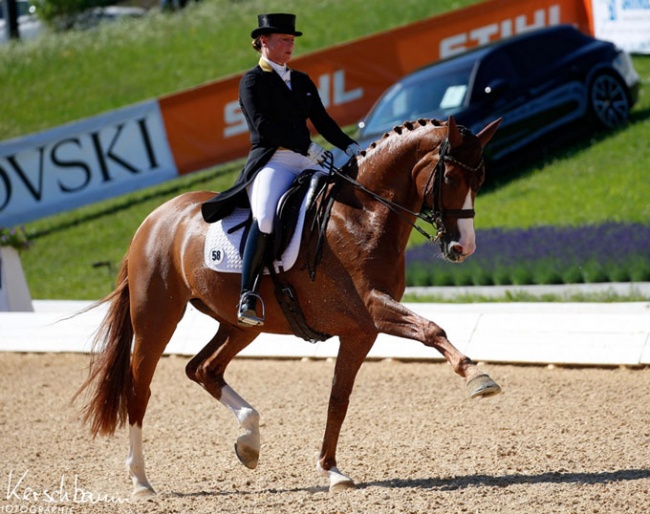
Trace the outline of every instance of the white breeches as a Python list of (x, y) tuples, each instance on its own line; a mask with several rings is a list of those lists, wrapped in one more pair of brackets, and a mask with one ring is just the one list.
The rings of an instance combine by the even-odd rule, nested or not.
[(289, 188), (295, 178), (306, 168), (315, 169), (322, 169), (307, 157), (289, 150), (277, 150), (267, 164), (259, 172), (247, 189), (253, 218), (257, 220), (261, 232), (268, 234), (272, 233), (277, 205), (281, 197)]

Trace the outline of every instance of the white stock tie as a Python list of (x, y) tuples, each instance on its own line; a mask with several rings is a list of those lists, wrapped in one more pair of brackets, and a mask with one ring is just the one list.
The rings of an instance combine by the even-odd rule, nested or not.
[(282, 78), (289, 89), (291, 89), (291, 70), (287, 68), (281, 75)]

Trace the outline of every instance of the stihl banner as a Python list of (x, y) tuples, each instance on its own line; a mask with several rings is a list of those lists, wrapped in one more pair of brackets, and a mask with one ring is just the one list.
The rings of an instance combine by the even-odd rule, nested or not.
[[(238, 103), (238, 85), (241, 74), (177, 93), (32, 135), (0, 143), (0, 226), (16, 225), (148, 186), (246, 156), (249, 148), (248, 130)], [(294, 59), (289, 66), (308, 73), (317, 84), (322, 98), (331, 115), (344, 127), (359, 121), (387, 87), (406, 74), (422, 66), (519, 33), (551, 25), (570, 23), (587, 33), (590, 27), (584, 0), (492, 0)], [(251, 68), (259, 58), (251, 50)]]

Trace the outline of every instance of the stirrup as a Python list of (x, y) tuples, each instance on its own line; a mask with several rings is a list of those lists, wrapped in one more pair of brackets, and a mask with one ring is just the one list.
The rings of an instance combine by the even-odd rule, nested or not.
[[(258, 294), (251, 291), (242, 293), (238, 309), (238, 321), (240, 325), (253, 326), (262, 326), (265, 321), (265, 308), (263, 300)], [(247, 304), (252, 300), (254, 306), (259, 301), (262, 313), (259, 318), (255, 309)]]

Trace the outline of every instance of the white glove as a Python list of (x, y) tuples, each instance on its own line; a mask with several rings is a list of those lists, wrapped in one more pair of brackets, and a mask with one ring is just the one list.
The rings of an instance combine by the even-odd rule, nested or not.
[(356, 142), (351, 144), (346, 148), (345, 153), (347, 155), (350, 157), (354, 157), (358, 156), (361, 151), (361, 148)]
[(307, 152), (307, 155), (310, 160), (316, 164), (322, 164), (332, 154), (326, 150), (315, 142), (311, 142)]

